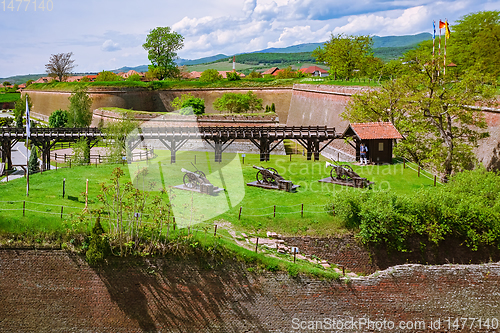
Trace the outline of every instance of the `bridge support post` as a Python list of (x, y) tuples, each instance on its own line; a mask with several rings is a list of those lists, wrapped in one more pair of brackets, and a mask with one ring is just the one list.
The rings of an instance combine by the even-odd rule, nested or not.
[(261, 138), (259, 147), (260, 149), (260, 161), (269, 161), (270, 148), (270, 144), (269, 139), (265, 138)]
[(11, 170), (12, 168), (12, 159), (11, 154), (12, 148), (12, 144), (11, 140), (5, 140), (1, 142), (1, 152), (2, 150), (1, 156), (2, 162), (5, 163), (5, 167), (6, 166), (5, 170)]
[(215, 158), (214, 157), (215, 162), (222, 162), (222, 155), (224, 142), (219, 140), (215, 140), (214, 144), (214, 148)]

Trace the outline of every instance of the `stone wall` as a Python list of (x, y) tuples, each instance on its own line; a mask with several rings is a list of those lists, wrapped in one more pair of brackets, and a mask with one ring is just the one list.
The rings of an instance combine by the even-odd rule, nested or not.
[[(88, 91), (93, 99), (92, 110), (104, 107), (115, 107), (136, 110), (154, 112), (169, 112), (174, 110), (170, 104), (175, 97), (179, 97), (183, 94), (191, 93), (194, 97), (199, 97), (205, 99), (206, 113), (219, 113), (212, 106), (215, 99), (221, 97), (224, 93), (231, 92), (246, 93), (252, 90), (258, 97), (263, 99), (263, 106), (275, 103), (277, 113), (281, 122), (286, 123), (292, 92), (291, 88), (259, 88), (223, 89), (169, 90), (156, 90), (152, 91), (139, 88), (108, 89), (104, 88), (94, 89)], [(28, 93), (32, 99), (34, 112), (47, 115), (58, 109), (68, 110), (69, 106), (69, 102), (70, 92), (31, 90), (27, 89), (22, 93)]]
[[(215, 269), (207, 269), (197, 262), (188, 262), (171, 258), (114, 259), (101, 268), (89, 267), (80, 256), (59, 251), (0, 250), (0, 332), (310, 332), (447, 332), (453, 330), (448, 326), (457, 318), (482, 318), (481, 329), (477, 320), (472, 328), (458, 330), (462, 332), (498, 332), (500, 293), (500, 264), (459, 266), (455, 265), (433, 266), (411, 265), (397, 266), (370, 276), (341, 281), (324, 281), (300, 275), (294, 279), (285, 273), (251, 272), (242, 264), (229, 261)], [(486, 319), (497, 326), (487, 329), (484, 325)], [(333, 320), (337, 321), (333, 329), (329, 328)], [(372, 321), (371, 327), (366, 326), (367, 319)], [(405, 326), (414, 329), (401, 329), (400, 324)], [(351, 328), (351, 319), (356, 327)]]

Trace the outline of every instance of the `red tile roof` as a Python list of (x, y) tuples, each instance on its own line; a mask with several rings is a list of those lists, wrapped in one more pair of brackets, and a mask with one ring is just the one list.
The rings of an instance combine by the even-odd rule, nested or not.
[(370, 122), (368, 123), (353, 123), (348, 126), (348, 128), (344, 131), (344, 135), (351, 128), (354, 133), (362, 140), (379, 139), (400, 139), (404, 138), (401, 135), (391, 122)]
[(271, 74), (273, 74), (278, 70), (280, 69), (278, 67), (274, 67), (272, 68), (271, 68), (263, 72), (262, 75)]
[(302, 68), (298, 71), (304, 72), (302, 73), (306, 73), (313, 74), (315, 72), (324, 73), (322, 74), (326, 74), (329, 72), (317, 66), (311, 66), (306, 68)]

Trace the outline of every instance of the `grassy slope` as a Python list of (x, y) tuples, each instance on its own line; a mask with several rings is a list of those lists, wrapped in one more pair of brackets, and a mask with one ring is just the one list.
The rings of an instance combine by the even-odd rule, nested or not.
[(19, 93), (0, 93), (0, 103), (9, 102), (13, 102), (17, 101), (20, 97), (21, 94)]
[[(265, 167), (273, 167), (287, 179), (301, 186), (295, 194), (246, 186), (240, 182), (240, 189), (244, 191), (244, 198), (240, 202), (222, 194), (212, 199), (197, 193), (191, 198), (191, 192), (183, 191), (175, 191), (178, 205), (191, 205), (193, 199), (195, 216), (191, 223), (195, 223), (211, 211), (218, 209), (218, 204), (232, 201), (229, 211), (220, 210), (221, 214), (210, 218), (201, 225), (209, 225), (215, 220), (229, 220), (238, 230), (264, 235), (267, 230), (288, 234), (328, 235), (346, 232), (335, 218), (324, 211), (324, 206), (330, 203), (332, 194), (337, 191), (361, 191), (361, 190), (329, 184), (319, 183), (318, 180), (329, 176), (329, 169), (326, 171), (324, 160), (319, 162), (307, 161), (300, 155), (293, 155), (291, 164), (288, 156), (272, 156), (270, 162), (260, 162), (257, 155), (247, 154), (241, 168), (244, 179), (244, 183), (254, 181), (257, 170), (253, 169), (252, 165), (261, 165)], [(7, 232), (20, 232), (28, 230), (53, 230), (61, 228), (60, 210), (63, 205), (65, 213), (79, 213), (84, 207), (85, 180), (89, 178), (89, 209), (98, 208), (99, 183), (108, 180), (114, 166), (100, 165), (56, 170), (30, 176), (30, 196), (25, 198), (26, 184), (23, 178), (7, 183), (0, 183), (0, 230)], [(217, 177), (219, 169), (226, 173), (226, 188), (233, 177), (222, 169), (230, 158), (231, 154), (225, 154), (225, 162), (219, 165), (213, 162), (213, 153), (187, 152), (178, 154), (176, 164), (170, 164), (169, 152), (157, 150), (158, 158), (150, 163), (151, 168), (143, 184), (148, 184), (149, 180), (157, 182), (154, 191), (160, 190), (162, 181), (166, 186), (182, 184), (182, 167), (193, 171), (194, 154), (197, 156), (197, 167), (207, 173), (214, 184), (222, 187), (221, 180)], [(418, 178), (414, 170), (404, 169), (401, 164), (383, 166), (354, 166), (354, 171), (376, 183), (370, 191), (384, 191), (389, 190), (402, 195), (413, 192), (422, 186), (432, 186), (432, 181), (425, 178)], [(146, 161), (129, 169), (125, 165), (126, 179), (130, 179), (129, 172), (134, 175), (138, 167), (146, 166)], [(62, 199), (62, 182), (66, 177), (66, 196)], [(26, 217), (22, 216), (23, 201), (26, 201)], [(300, 216), (300, 206), (304, 204), (304, 218)], [(277, 216), (273, 218), (273, 205), (277, 205)], [(243, 207), (241, 221), (238, 217), (240, 207)], [(179, 216), (179, 225), (186, 225)], [(183, 210), (190, 215), (190, 207)], [(142, 179), (137, 185), (142, 188)], [(161, 162), (161, 174), (159, 166)]]

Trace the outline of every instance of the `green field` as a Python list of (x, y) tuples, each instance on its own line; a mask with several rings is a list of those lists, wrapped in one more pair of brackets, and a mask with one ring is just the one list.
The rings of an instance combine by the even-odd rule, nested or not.
[(7, 103), (16, 101), (20, 98), (21, 94), (19, 93), (0, 93), (0, 103), (4, 103), (7, 102)]
[[(344, 191), (390, 191), (403, 195), (411, 193), (422, 187), (434, 186), (432, 180), (423, 177), (419, 178), (416, 172), (399, 164), (379, 166), (353, 166), (354, 170), (375, 183), (371, 188), (364, 190), (318, 182), (319, 179), (328, 177), (330, 169), (326, 169), (324, 159), (318, 162), (308, 161), (301, 155), (289, 155), (272, 155), (270, 162), (260, 162), (258, 155), (246, 154), (244, 164), (242, 155), (224, 153), (222, 163), (213, 163), (213, 153), (193, 152), (178, 152), (176, 164), (171, 164), (169, 152), (157, 150), (157, 159), (121, 166), (126, 173), (123, 181), (132, 180), (136, 187), (149, 191), (151, 195), (157, 195), (162, 188), (166, 188), (174, 208), (178, 226), (211, 225), (215, 221), (229, 221), (237, 230), (264, 235), (268, 230), (291, 235), (328, 235), (345, 233), (347, 229), (324, 209), (332, 204), (332, 194)], [(26, 198), (26, 183), (24, 178), (0, 184), (0, 229), (4, 232), (24, 232), (28, 230), (50, 231), (62, 228), (63, 222), (70, 218), (69, 213), (79, 214), (85, 206), (85, 180), (89, 179), (89, 211), (100, 207), (97, 197), (100, 192), (100, 182), (109, 182), (110, 174), (117, 165), (92, 165), (54, 170), (30, 176), (30, 195)], [(182, 168), (194, 171), (195, 160), (197, 168), (206, 173), (213, 184), (229, 190), (213, 197), (198, 193), (171, 188), (184, 182)], [(275, 168), (284, 178), (300, 186), (295, 193), (251, 187), (245, 184), (255, 180), (257, 171), (252, 165)], [(145, 177), (134, 177), (143, 167), (149, 171)], [(63, 178), (65, 182), (66, 196), (62, 197)], [(63, 219), (59, 216), (63, 206)], [(23, 218), (23, 201), (26, 209)], [(238, 219), (241, 206), (241, 219)], [(273, 210), (276, 205), (276, 216)]]

